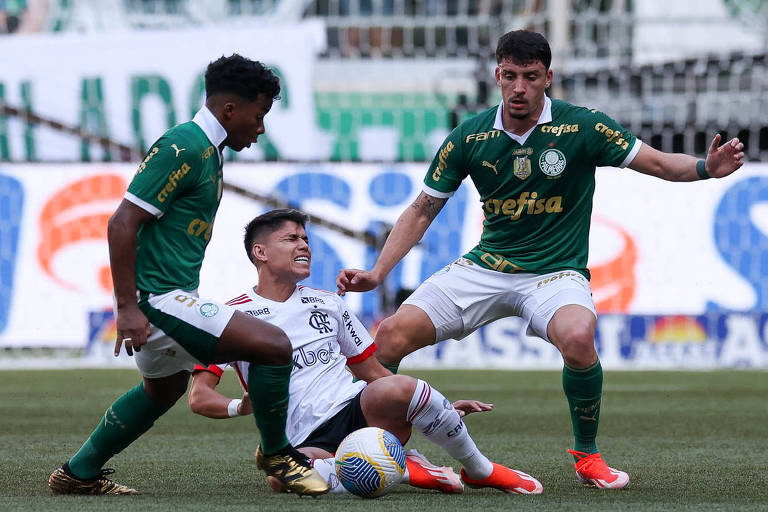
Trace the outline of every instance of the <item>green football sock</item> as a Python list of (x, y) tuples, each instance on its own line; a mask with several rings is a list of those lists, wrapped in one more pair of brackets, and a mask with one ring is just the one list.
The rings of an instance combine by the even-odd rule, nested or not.
[(569, 404), (574, 437), (574, 450), (590, 454), (599, 452), (596, 442), (602, 392), (603, 374), (601, 365), (599, 360), (587, 368), (577, 369), (571, 368), (565, 365), (563, 369), (563, 388)]
[(285, 448), (289, 443), (285, 433), (289, 395), (289, 387), (292, 362), (284, 366), (262, 365), (250, 364), (248, 372), (248, 390), (253, 407), (256, 424), (260, 432), (262, 452), (266, 455), (271, 455)]
[(164, 407), (157, 404), (150, 399), (144, 389), (142, 382), (117, 399), (106, 411), (100, 422), (76, 454), (70, 459), (69, 464), (70, 471), (79, 478), (90, 478), (98, 475), (103, 465), (113, 456), (120, 452), (138, 438), (154, 424), (155, 420), (164, 414), (171, 406)]

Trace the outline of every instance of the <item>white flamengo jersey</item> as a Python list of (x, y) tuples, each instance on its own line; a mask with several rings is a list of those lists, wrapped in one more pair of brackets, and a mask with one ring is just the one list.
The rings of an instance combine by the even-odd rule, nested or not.
[[(299, 285), (286, 302), (276, 302), (259, 296), (251, 288), (244, 294), (226, 302), (248, 314), (281, 328), (287, 335), (291, 342), (293, 350), (293, 367), (289, 389), (290, 395), (287, 417), (286, 434), (292, 445), (297, 445), (304, 441), (312, 432), (338, 412), (365, 387), (366, 381), (353, 382), (353, 376), (345, 365), (359, 363), (371, 355), (377, 349), (369, 333), (355, 315), (349, 312), (343, 300), (334, 293)], [(239, 361), (229, 364), (211, 365), (207, 368), (198, 365), (194, 370), (209, 370), (220, 377), (227, 366), (233, 366), (245, 391), (247, 387), (248, 362)]]

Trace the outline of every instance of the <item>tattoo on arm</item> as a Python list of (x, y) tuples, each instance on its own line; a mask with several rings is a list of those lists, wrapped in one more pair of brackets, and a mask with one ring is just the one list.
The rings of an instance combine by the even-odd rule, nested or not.
[(436, 217), (446, 203), (448, 198), (437, 198), (421, 192), (411, 205), (411, 207), (419, 211), (431, 221)]

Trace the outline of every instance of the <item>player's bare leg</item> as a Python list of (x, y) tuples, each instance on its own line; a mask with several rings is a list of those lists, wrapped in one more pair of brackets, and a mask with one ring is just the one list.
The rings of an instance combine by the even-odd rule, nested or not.
[(574, 449), (568, 451), (574, 456), (577, 476), (582, 483), (606, 489), (622, 488), (628, 484), (629, 480), (627, 473), (608, 467), (601, 457), (596, 441), (599, 421), (603, 379), (602, 370), (594, 345), (596, 319), (591, 310), (579, 305), (566, 305), (557, 310), (547, 328), (548, 337), (561, 353), (565, 364), (563, 371), (563, 387), (569, 404), (574, 436)]
[(421, 309), (413, 305), (403, 304), (395, 314), (382, 321), (376, 333), (375, 341), (378, 347), (376, 356), (383, 365), (395, 373), (401, 360), (407, 355), (421, 348), (432, 345), (436, 342), (436, 330), (428, 315)]

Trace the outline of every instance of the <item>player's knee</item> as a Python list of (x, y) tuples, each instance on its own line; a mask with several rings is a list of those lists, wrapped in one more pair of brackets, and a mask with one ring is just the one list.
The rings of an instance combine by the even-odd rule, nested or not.
[(392, 401), (408, 406), (413, 396), (417, 382), (415, 378), (404, 375), (393, 375), (395, 376), (385, 377), (388, 386), (387, 391), (387, 395)]
[(388, 362), (397, 362), (403, 357), (412, 351), (412, 341), (408, 335), (408, 330), (401, 323), (396, 315), (383, 320), (379, 327), (376, 336), (376, 343), (378, 347), (378, 355), (381, 360)]
[(594, 345), (594, 329), (589, 323), (571, 325), (560, 337), (558, 347), (566, 362), (570, 366), (580, 367), (588, 365), (593, 362), (595, 350)]

